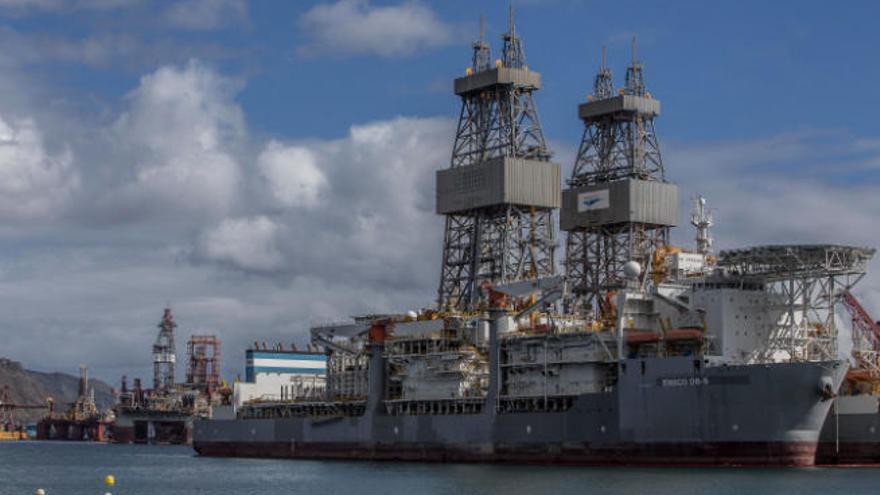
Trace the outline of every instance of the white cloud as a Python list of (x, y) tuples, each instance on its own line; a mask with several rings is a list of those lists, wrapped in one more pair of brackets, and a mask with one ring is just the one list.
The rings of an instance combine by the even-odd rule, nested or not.
[(185, 41), (169, 36), (153, 39), (149, 35), (132, 30), (108, 31), (96, 32), (83, 36), (26, 30), (18, 31), (7, 26), (0, 26), (0, 46), (15, 47), (0, 54), (0, 64), (8, 64), (13, 67), (20, 68), (35, 64), (66, 63), (116, 69), (138, 73), (158, 67), (185, 64), (190, 60), (230, 60), (242, 58), (250, 49), (246, 47), (229, 47), (208, 39), (190, 39)]
[(141, 55), (144, 47), (134, 37), (124, 34), (107, 34), (95, 35), (80, 39), (63, 38), (49, 35), (31, 34), (23, 34), (4, 28), (0, 33), (2, 43), (20, 47), (20, 49), (11, 54), (17, 60), (24, 63), (38, 62), (48, 60), (56, 60), (66, 62), (73, 62), (96, 66), (106, 66), (112, 62), (131, 57), (136, 54)]
[(201, 63), (192, 61), (183, 68), (165, 66), (142, 78), (137, 89), (128, 95), (130, 108), (118, 118), (110, 133), (122, 160), (131, 160), (133, 166), (123, 168), (122, 172), (132, 170), (131, 176), (101, 200), (105, 208), (137, 212), (144, 216), (155, 214), (181, 216), (181, 209), (197, 217), (219, 217), (225, 215), (234, 203), (239, 192), (240, 170), (235, 150), (247, 138), (241, 109), (233, 100), (241, 85), (221, 76)]
[(286, 146), (276, 141), (271, 141), (260, 154), (257, 161), (261, 174), (266, 181), (273, 196), (281, 206), (310, 208), (318, 205), (320, 194), (327, 184), (327, 179), (317, 165), (317, 159), (314, 153), (306, 147), (300, 146)]
[(452, 40), (452, 28), (439, 19), (427, 5), (414, 1), (407, 1), (396, 5), (384, 6), (373, 6), (366, 0), (340, 0), (335, 3), (317, 5), (306, 12), (297, 20), (308, 41), (299, 50), (304, 54), (327, 53), (354, 54), (373, 54), (385, 57), (410, 55), (420, 50), (445, 45)]
[(40, 11), (52, 12), (55, 11), (67, 11), (75, 9), (88, 10), (111, 10), (136, 4), (140, 0), (0, 0), (0, 8), (9, 9), (17, 12)]
[[(282, 145), (276, 142), (268, 144), (262, 155), (294, 156), (298, 164), (309, 163), (307, 176), (313, 181), (313, 172), (321, 171), (319, 207), (301, 194), (281, 194), (280, 198), (289, 198), (286, 209), (278, 211), (276, 206), (263, 212), (285, 226), (287, 234), (279, 237), (278, 245), (286, 268), (275, 275), (287, 279), (310, 277), (322, 279), (331, 284), (340, 279), (350, 285), (389, 288), (393, 286), (420, 290), (434, 285), (433, 278), (439, 267), (440, 218), (434, 214), (433, 171), (447, 165), (454, 122), (444, 118), (396, 118), (352, 127), (345, 139)], [(285, 167), (280, 176), (296, 185), (281, 191), (300, 191), (300, 175)], [(277, 185), (268, 182), (269, 193), (278, 198)], [(299, 211), (303, 205), (312, 205), (308, 212)]]
[(248, 4), (246, 0), (182, 0), (174, 3), (165, 13), (165, 18), (169, 24), (178, 28), (196, 30), (208, 30), (217, 29), (228, 25), (249, 23)]
[(268, 271), (279, 268), (284, 260), (275, 245), (279, 226), (267, 217), (259, 216), (252, 218), (232, 218), (223, 220), (219, 225), (201, 235), (198, 246), (200, 255), (206, 259), (229, 264), (237, 268), (261, 272)]
[(44, 147), (42, 132), (31, 118), (14, 121), (6, 121), (0, 115), (0, 218), (7, 221), (48, 218), (61, 214), (64, 207), (79, 187), (79, 176), (73, 166), (72, 152), (68, 149), (51, 155)]

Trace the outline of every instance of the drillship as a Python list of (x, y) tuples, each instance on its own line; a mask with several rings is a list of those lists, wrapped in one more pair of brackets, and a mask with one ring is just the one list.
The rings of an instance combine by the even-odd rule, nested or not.
[[(437, 212), (446, 217), (438, 306), (416, 313), (360, 316), (350, 323), (313, 327), (310, 339), (327, 353), (326, 391), (319, 397), (297, 397), (282, 385), (278, 396), (242, 403), (233, 419), (201, 420), (194, 425), (193, 446), (200, 455), (227, 456), (576, 464), (675, 465), (813, 465), (819, 435), (849, 365), (838, 357), (834, 300), (863, 276), (874, 249), (829, 244), (760, 246), (713, 253), (708, 228), (712, 223), (703, 199), (697, 197), (691, 223), (697, 228), (696, 249), (686, 250), (669, 245), (669, 231), (678, 222), (677, 186), (666, 181), (653, 123), (661, 104), (648, 93), (634, 51), (625, 86), (615, 91), (604, 58), (591, 95), (577, 111), (586, 128), (572, 176), (562, 192), (559, 166), (551, 162), (532, 95), (541, 85), (540, 74), (529, 69), (511, 17), (501, 56), (493, 65), (483, 34), (474, 45), (473, 63), (453, 86), (463, 105), (450, 168), (437, 172)], [(560, 227), (567, 232), (564, 275), (556, 274), (554, 210), (560, 209)]]

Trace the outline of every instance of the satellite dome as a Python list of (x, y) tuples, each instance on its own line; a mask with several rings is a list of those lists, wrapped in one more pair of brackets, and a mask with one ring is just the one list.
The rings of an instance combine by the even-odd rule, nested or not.
[(639, 263), (632, 260), (627, 262), (623, 266), (623, 272), (626, 278), (631, 279), (635, 279), (639, 277), (641, 273), (642, 269)]

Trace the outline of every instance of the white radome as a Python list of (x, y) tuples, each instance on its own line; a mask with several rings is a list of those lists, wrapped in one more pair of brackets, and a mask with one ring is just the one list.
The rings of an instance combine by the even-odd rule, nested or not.
[(623, 272), (625, 276), (630, 279), (635, 279), (639, 277), (642, 269), (639, 263), (632, 260), (627, 262), (623, 266)]

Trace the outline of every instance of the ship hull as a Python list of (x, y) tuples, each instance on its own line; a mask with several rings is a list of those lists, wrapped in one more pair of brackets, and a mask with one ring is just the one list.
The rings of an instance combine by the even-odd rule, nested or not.
[(114, 443), (163, 444), (192, 444), (192, 432), (193, 416), (181, 413), (142, 411), (140, 412), (122, 412), (118, 414), (112, 428), (112, 439)]
[(513, 446), (488, 453), (471, 445), (392, 444), (380, 446), (373, 443), (359, 444), (339, 442), (309, 443), (264, 442), (260, 443), (236, 442), (199, 442), (195, 448), (200, 455), (219, 457), (360, 460), (388, 461), (505, 463), (586, 466), (755, 466), (806, 467), (813, 466), (816, 452), (816, 442), (669, 443), (648, 445), (640, 444), (620, 444), (612, 448), (585, 445), (565, 448), (548, 445), (536, 447)]
[(835, 409), (830, 410), (822, 431), (817, 453), (817, 463), (828, 465), (848, 464), (853, 465), (873, 465), (880, 464), (880, 406), (877, 395), (862, 395), (860, 396), (843, 396), (836, 399)]
[(193, 447), (200, 455), (217, 456), (477, 462), (501, 462), (586, 465), (722, 465), (807, 466), (814, 464), (819, 433), (832, 402), (821, 397), (823, 386), (839, 387), (847, 366), (839, 362), (707, 367), (691, 358), (660, 358), (624, 361), (616, 387), (607, 392), (577, 396), (568, 410), (560, 412), (495, 413), (495, 407), (479, 414), (445, 415), (385, 415), (381, 404), (373, 404), (363, 416), (320, 418), (304, 417), (200, 421), (194, 425)]

